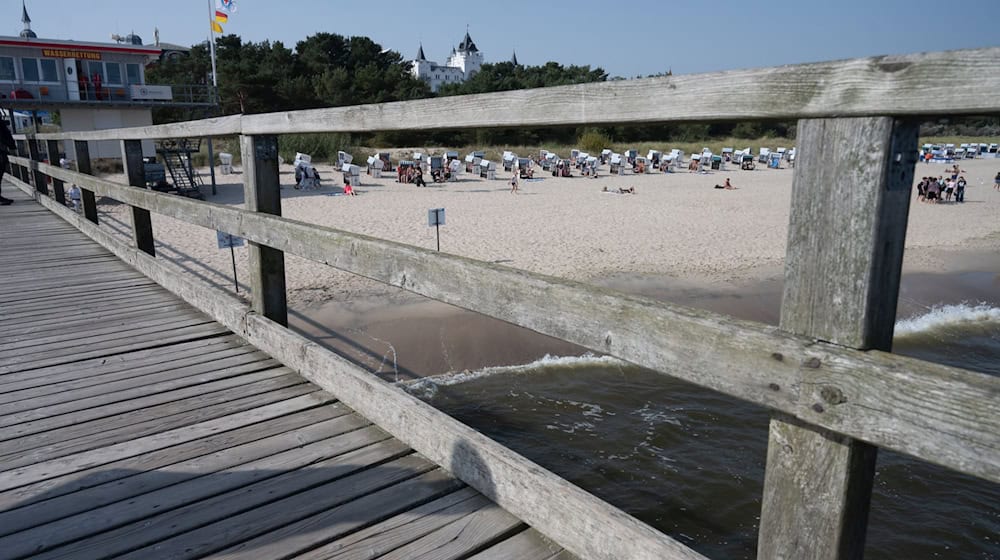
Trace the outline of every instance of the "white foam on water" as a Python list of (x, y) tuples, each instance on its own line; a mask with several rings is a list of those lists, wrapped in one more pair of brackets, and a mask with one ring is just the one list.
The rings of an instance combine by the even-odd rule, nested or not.
[(901, 336), (927, 332), (947, 326), (993, 323), (1000, 324), (1000, 309), (985, 303), (974, 304), (962, 303), (962, 304), (938, 306), (932, 307), (927, 313), (911, 318), (898, 321), (895, 326), (895, 336)]
[(608, 367), (618, 367), (627, 366), (626, 362), (610, 356), (597, 356), (587, 353), (580, 356), (554, 356), (548, 355), (527, 364), (509, 366), (491, 367), (473, 371), (468, 370), (427, 377), (402, 383), (409, 392), (422, 395), (428, 398), (433, 397), (436, 392), (437, 387), (457, 385), (498, 375), (509, 374), (525, 374), (539, 371), (544, 368)]

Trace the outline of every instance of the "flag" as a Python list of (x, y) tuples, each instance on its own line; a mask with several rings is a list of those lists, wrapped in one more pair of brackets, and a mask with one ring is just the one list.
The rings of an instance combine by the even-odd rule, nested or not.
[(214, 18), (216, 22), (221, 23), (226, 23), (228, 20), (228, 15), (222, 11), (216, 10)]
[(213, 20), (211, 23), (212, 30), (216, 33), (220, 34), (223, 33), (223, 29), (219, 23)]
[(217, 4), (220, 10), (224, 11), (230, 14), (236, 13), (237, 9), (236, 5), (235, 0), (217, 0)]

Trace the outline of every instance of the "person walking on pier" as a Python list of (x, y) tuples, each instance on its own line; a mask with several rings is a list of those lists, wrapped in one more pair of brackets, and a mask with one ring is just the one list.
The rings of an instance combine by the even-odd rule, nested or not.
[[(12, 134), (5, 121), (0, 118), (0, 189), (2, 189), (2, 180), (9, 164), (8, 153), (16, 150), (16, 144)], [(0, 190), (0, 205), (10, 205), (13, 201), (2, 196), (2, 190)]]

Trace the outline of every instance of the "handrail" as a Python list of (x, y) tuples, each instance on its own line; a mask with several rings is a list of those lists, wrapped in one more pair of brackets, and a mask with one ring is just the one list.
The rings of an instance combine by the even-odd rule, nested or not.
[[(583, 492), (550, 488), (560, 483), (534, 464), (369, 375), (285, 329), (284, 252), (293, 254), (532, 329), (778, 411), (771, 418), (758, 552), (763, 557), (861, 558), (878, 445), (994, 482), (1000, 482), (1000, 382), (998, 378), (869, 349), (890, 347), (915, 162), (918, 116), (1000, 113), (1000, 47), (726, 72), (270, 114), (237, 116), (128, 129), (23, 136), (30, 158), (12, 157), (17, 184), (35, 183), (38, 199), (129, 262), (287, 365), (294, 368), (574, 553), (593, 558), (696, 558), (701, 556)], [(284, 218), (280, 214), (276, 134), (759, 119), (797, 118), (801, 155), (794, 178), (781, 329)], [(241, 134), (247, 210), (194, 201), (121, 185), (89, 175), (88, 140), (120, 140), (129, 185), (143, 185), (140, 139)], [(172, 266), (155, 259), (150, 211), (249, 238), (254, 312), (176, 276)], [(131, 204), (134, 248), (122, 247), (97, 227), (95, 193)], [(42, 163), (36, 139), (46, 139), (48, 152), (58, 150), (58, 140), (75, 140), (81, 174)], [(62, 207), (64, 181), (82, 187), (85, 219)], [(47, 175), (52, 178), (55, 202), (48, 198)], [(847, 204), (840, 204), (844, 188), (852, 190)]]
[[(310, 132), (347, 132), (508, 127), (528, 127), (693, 121), (719, 121), (863, 116), (875, 115), (916, 116), (985, 114), (998, 112), (995, 92), (1000, 90), (1000, 47), (877, 57), (724, 72), (606, 82), (334, 108), (224, 117), (164, 125), (85, 132), (37, 134), (39, 140), (118, 140), (242, 134), (294, 134)], [(955, 87), (974, 82), (978, 87)]]
[[(133, 206), (199, 226), (228, 232), (270, 247), (544, 333), (781, 412), (845, 435), (992, 481), (1000, 483), (1000, 401), (1000, 378), (878, 351), (858, 351), (782, 331), (777, 328), (542, 275), (280, 217), (131, 187), (24, 158), (11, 157), (12, 161)], [(485, 290), (493, 296), (487, 301), (472, 296)]]

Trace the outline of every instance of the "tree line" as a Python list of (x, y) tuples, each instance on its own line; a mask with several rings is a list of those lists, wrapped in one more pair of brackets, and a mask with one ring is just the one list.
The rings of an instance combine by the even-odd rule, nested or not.
[[(250, 42), (234, 34), (218, 37), (216, 47), (219, 105), (212, 115), (247, 114), (411, 100), (432, 97), (494, 92), (604, 81), (611, 79), (603, 69), (550, 62), (537, 66), (501, 62), (483, 64), (479, 73), (466, 82), (443, 85), (437, 93), (432, 92), (427, 83), (412, 76), (408, 59), (364, 36), (345, 37), (334, 33), (317, 33), (297, 42), (293, 50), (279, 41)], [(429, 131), (386, 132), (367, 137), (355, 135), (352, 143), (367, 143), (390, 146), (434, 144), (458, 146), (514, 144), (529, 145), (547, 142), (573, 143), (585, 130), (575, 127), (545, 129)], [(769, 135), (784, 136), (795, 135), (792, 123), (772, 123), (671, 124), (604, 127), (595, 130), (610, 139), (635, 141), (654, 140), (674, 140), (683, 141), (730, 135), (751, 138)], [(163, 60), (147, 69), (147, 82), (176, 85), (211, 83), (211, 62), (208, 42), (192, 46), (189, 55)], [(161, 107), (153, 114), (156, 123), (172, 122), (210, 116), (204, 112)]]

